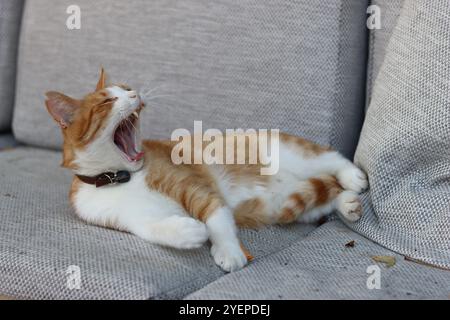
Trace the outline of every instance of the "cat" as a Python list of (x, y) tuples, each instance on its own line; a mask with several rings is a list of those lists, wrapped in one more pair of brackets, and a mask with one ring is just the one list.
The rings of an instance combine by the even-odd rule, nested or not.
[(347, 220), (356, 221), (361, 217), (362, 211), (358, 194), (368, 187), (368, 181), (364, 172), (337, 152), (292, 135), (280, 134), (279, 159), (279, 171), (274, 175), (260, 175), (260, 164), (229, 165), (175, 164), (171, 160), (171, 152), (175, 142), (142, 140), (139, 135), (139, 116), (145, 105), (138, 93), (125, 85), (106, 85), (105, 74), (102, 69), (95, 91), (78, 100), (54, 91), (46, 93), (46, 106), (48, 111), (61, 128), (64, 140), (62, 166), (73, 170), (74, 174), (69, 197), (77, 215), (89, 223), (132, 233), (152, 243), (182, 249), (200, 248), (208, 239), (212, 242), (210, 251), (216, 264), (227, 272), (235, 271), (245, 266), (248, 260), (237, 236), (237, 226), (253, 228), (273, 224), (285, 224), (295, 222), (314, 222), (336, 210)]

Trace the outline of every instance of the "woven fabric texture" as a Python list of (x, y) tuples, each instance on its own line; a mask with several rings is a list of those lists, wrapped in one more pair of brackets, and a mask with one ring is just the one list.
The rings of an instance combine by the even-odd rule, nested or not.
[[(175, 250), (151, 244), (133, 235), (86, 224), (75, 216), (68, 203), (68, 197), (71, 175), (67, 170), (60, 168), (61, 154), (57, 152), (21, 147), (0, 153), (0, 293), (18, 298), (39, 299), (166, 299), (181, 298), (225, 274), (215, 264), (210, 254), (208, 244), (197, 250)], [(276, 252), (305, 237), (315, 227), (311, 225), (292, 225), (286, 228), (276, 227), (259, 230), (244, 230), (239, 237), (256, 259), (263, 259), (266, 255)], [(81, 274), (81, 290), (71, 290), (68, 284), (71, 266), (79, 267)]]
[[(450, 290), (450, 272), (425, 266), (405, 260), (402, 256), (397, 255), (350, 230), (341, 222), (336, 220), (323, 225), (311, 233), (308, 237), (284, 250), (252, 264), (248, 267), (237, 272), (225, 276), (190, 295), (185, 299), (249, 299), (253, 300), (278, 299), (448, 299)], [(387, 267), (382, 263), (376, 263), (371, 257), (380, 255), (394, 257), (396, 261), (395, 266)], [(379, 275), (379, 288), (367, 285), (367, 281), (373, 286), (374, 277)], [(354, 240), (354, 247), (344, 246)], [(374, 265), (378, 266), (379, 270), (374, 272)]]
[(13, 110), (15, 91), (16, 65), (17, 48), (18, 44), (19, 34), (23, 4), (23, 0), (2, 0), (0, 3), (0, 102), (0, 132), (8, 130), (11, 126)]
[(68, 30), (65, 26), (67, 16), (65, 10), (73, 1), (40, 0), (26, 3), (21, 39), (18, 81), (18, 97), (13, 125), (18, 140), (32, 145), (56, 148), (61, 145), (61, 136), (45, 110), (42, 94), (49, 90), (58, 90), (76, 97), (94, 89), (100, 66), (104, 66), (114, 82), (127, 82), (144, 93), (149, 89), (155, 89), (148, 96), (147, 103), (149, 107), (143, 115), (143, 135), (149, 138), (169, 138), (172, 131), (178, 128), (193, 130), (193, 120), (202, 120), (204, 128), (277, 128), (325, 144), (334, 146), (349, 156), (353, 155), (362, 123), (365, 83), (366, 30), (365, 25), (367, 1), (321, 0), (284, 1), (235, 0), (229, 1), (189, 0), (185, 1), (165, 0), (143, 1), (78, 0), (81, 11), (81, 30)]
[(367, 82), (366, 105), (368, 108), (373, 88), (374, 82), (379, 72), (385, 56), (387, 46), (398, 19), (404, 0), (371, 0), (370, 4), (378, 7), (380, 15), (380, 29), (371, 29), (369, 35), (369, 53), (367, 67)]
[(446, 1), (422, 1), (405, 1), (388, 45), (383, 63), (375, 82), (371, 103), (369, 107), (356, 154), (355, 161), (369, 174), (370, 190), (364, 196), (364, 216), (362, 220), (351, 227), (384, 246), (408, 256), (442, 267), (450, 268), (450, 63), (450, 3)]

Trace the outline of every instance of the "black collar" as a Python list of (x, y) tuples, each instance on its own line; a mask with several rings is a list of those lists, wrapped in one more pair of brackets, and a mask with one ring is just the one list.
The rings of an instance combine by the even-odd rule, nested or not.
[(94, 185), (98, 188), (106, 185), (120, 183), (118, 184), (125, 183), (129, 181), (130, 181), (130, 172), (126, 171), (119, 171), (115, 172), (105, 172), (93, 177), (81, 175), (75, 175), (83, 182), (89, 184)]

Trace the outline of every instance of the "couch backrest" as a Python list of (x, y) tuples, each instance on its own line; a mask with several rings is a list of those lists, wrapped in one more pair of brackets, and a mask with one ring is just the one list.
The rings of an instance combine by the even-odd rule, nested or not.
[(80, 96), (93, 88), (102, 64), (114, 81), (125, 82), (145, 90), (157, 87), (152, 94), (165, 96), (149, 100), (144, 116), (143, 135), (154, 138), (169, 138), (172, 131), (177, 128), (193, 129), (193, 120), (203, 120), (203, 128), (276, 128), (336, 147), (348, 155), (352, 154), (357, 142), (363, 115), (366, 61), (366, 1), (324, 0), (274, 1), (244, 0), (215, 1), (203, 0), (177, 1), (173, 0), (133, 1), (81, 0), (76, 2), (81, 10), (81, 30), (68, 30), (66, 9), (73, 1), (40, 0), (26, 2), (21, 38), (16, 109), (14, 120), (14, 131), (18, 140), (29, 144), (46, 147), (58, 147), (61, 143), (61, 137), (57, 127), (47, 114), (44, 105), (44, 91), (58, 90), (73, 96)]
[(23, 3), (23, 0), (2, 0), (0, 3), (0, 132), (7, 131), (11, 126), (14, 101), (15, 89), (16, 63), (17, 49)]

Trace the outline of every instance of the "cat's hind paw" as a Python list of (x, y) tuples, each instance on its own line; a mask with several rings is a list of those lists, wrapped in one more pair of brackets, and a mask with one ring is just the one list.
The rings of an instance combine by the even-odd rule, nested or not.
[(339, 182), (344, 189), (356, 192), (356, 193), (360, 193), (368, 188), (368, 180), (366, 174), (360, 169), (356, 166), (352, 165), (338, 172), (337, 177)]
[(351, 222), (354, 222), (360, 219), (362, 215), (362, 208), (360, 200), (358, 194), (354, 192), (350, 191), (344, 191), (337, 197), (337, 208), (339, 212), (343, 215), (345, 219)]

